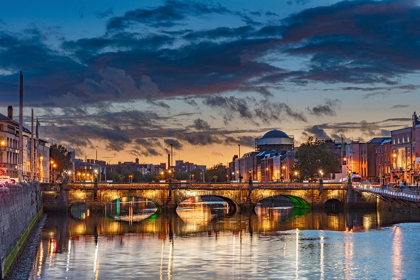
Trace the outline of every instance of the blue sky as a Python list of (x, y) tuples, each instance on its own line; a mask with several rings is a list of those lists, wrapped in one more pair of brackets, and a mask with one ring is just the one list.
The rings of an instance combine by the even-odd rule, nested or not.
[(176, 148), (175, 158), (211, 165), (219, 162), (226, 163), (236, 154), (237, 144), (242, 144), (241, 152), (252, 151), (254, 139), (273, 129), (280, 129), (293, 136), (298, 144), (312, 134), (320, 138), (367, 140), (373, 137), (388, 135), (390, 130), (410, 125), (411, 114), (419, 107), (420, 29), (420, 8), (417, 1), (316, 1), (312, 0), (278, 1), (185, 1), (172, 0), (168, 1), (47, 1), (9, 1), (3, 4), (0, 14), (0, 111), (5, 115), (7, 105), (18, 105), (18, 74), (21, 69), (25, 77), (25, 108), (33, 107), (42, 125), (42, 136), (55, 143), (62, 143), (75, 148), (79, 157), (94, 157), (94, 147), (99, 147), (99, 158), (113, 162), (140, 158), (140, 162), (164, 162), (170, 143)]

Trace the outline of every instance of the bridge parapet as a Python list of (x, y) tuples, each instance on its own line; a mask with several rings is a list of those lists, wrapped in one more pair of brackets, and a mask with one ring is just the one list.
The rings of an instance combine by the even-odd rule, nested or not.
[[(216, 190), (220, 189), (229, 190), (247, 190), (251, 187), (249, 183), (208, 183), (186, 182), (165, 182), (163, 183), (97, 183), (97, 190), (104, 189), (134, 190), (149, 189), (155, 190), (182, 189), (197, 189)], [(273, 183), (254, 183), (251, 185), (253, 190), (256, 189), (296, 189), (300, 190), (311, 189), (320, 189), (321, 184), (317, 183), (271, 182)], [(69, 183), (64, 185), (64, 189), (94, 189), (96, 183), (86, 183)], [(322, 183), (322, 189), (344, 189), (348, 188), (348, 184), (336, 183)]]

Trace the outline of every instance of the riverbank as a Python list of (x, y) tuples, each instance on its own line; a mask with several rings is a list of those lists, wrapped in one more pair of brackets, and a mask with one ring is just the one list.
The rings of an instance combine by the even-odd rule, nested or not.
[(41, 194), (39, 184), (33, 183), (34, 184), (11, 185), (0, 188), (0, 280), (6, 277), (16, 259), (24, 245), (33, 227), (38, 224), (39, 219), (42, 214), (42, 207)]
[(16, 261), (11, 268), (4, 280), (25, 280), (29, 279), (31, 271), (33, 264), (33, 260), (35, 259), (40, 245), (42, 229), (45, 224), (47, 217), (45, 214), (40, 219), (39, 223), (35, 226), (34, 226), (27, 239), (24, 245), (20, 251), (18, 257)]

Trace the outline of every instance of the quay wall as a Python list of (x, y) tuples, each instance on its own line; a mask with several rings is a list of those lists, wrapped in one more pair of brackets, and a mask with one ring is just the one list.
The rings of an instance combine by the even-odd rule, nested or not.
[(42, 212), (42, 204), (40, 186), (36, 183), (30, 183), (32, 184), (10, 185), (7, 188), (3, 187), (0, 188), (0, 279), (2, 279), (6, 276), (30, 233), (34, 225), (36, 225)]

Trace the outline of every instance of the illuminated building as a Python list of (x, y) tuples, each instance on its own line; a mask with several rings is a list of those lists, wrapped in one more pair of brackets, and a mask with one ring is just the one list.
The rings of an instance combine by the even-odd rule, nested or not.
[(392, 175), (393, 182), (405, 182), (410, 184), (414, 183), (414, 177), (418, 176), (420, 160), (419, 158), (420, 152), (419, 144), (420, 140), (420, 120), (415, 111), (412, 117), (412, 126), (397, 130), (391, 131), (391, 137), (392, 141), (391, 146), (392, 151), (391, 155)]
[(272, 130), (263, 135), (261, 138), (257, 138), (255, 142), (255, 151), (245, 154), (239, 158), (235, 156), (229, 165), (233, 173), (234, 179), (237, 181), (248, 182), (251, 175), (253, 181), (254, 180), (265, 182), (272, 181), (279, 181), (283, 180), (288, 181), (290, 178), (290, 173), (294, 164), (294, 139), (282, 131), (276, 130)]
[[(7, 116), (0, 114), (0, 175), (8, 176), (11, 178), (18, 178), (18, 166), (19, 144), (19, 123), (13, 120), (13, 107), (8, 105), (8, 112)], [(22, 168), (23, 172), (23, 179), (29, 181), (31, 180), (31, 164), (34, 166), (34, 179), (43, 182), (48, 182), (49, 174), (49, 143), (46, 141), (34, 136), (34, 162), (31, 163), (31, 140), (32, 134), (30, 130), (23, 126), (23, 164)]]

